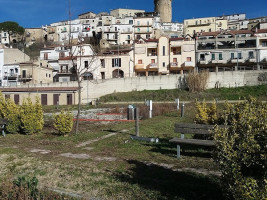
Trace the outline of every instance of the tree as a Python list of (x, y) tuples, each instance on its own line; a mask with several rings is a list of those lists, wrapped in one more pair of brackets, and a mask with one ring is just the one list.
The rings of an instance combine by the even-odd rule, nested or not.
[(267, 117), (267, 104), (258, 102), (254, 99), (249, 99), (248, 101), (242, 102), (232, 106), (228, 107), (229, 109), (225, 111), (224, 117), (225, 124), (228, 125), (224, 128), (215, 127), (215, 136), (214, 136), (216, 143), (215, 158), (221, 170), (224, 185), (230, 198), (246, 200), (259, 200), (267, 198), (267, 179), (266, 164), (267, 160), (266, 153), (266, 135), (267, 125), (266, 121)]
[[(75, 134), (78, 134), (79, 127), (79, 123), (81, 108), (81, 98), (82, 82), (86, 76), (88, 80), (88, 74), (92, 75), (95, 70), (99, 68), (100, 64), (100, 62), (97, 51), (91, 46), (93, 45), (87, 45), (91, 50), (90, 55), (82, 55), (84, 51), (82, 42), (81, 41), (78, 45), (70, 48), (71, 53), (71, 57), (73, 65), (73, 72), (75, 73), (78, 86), (78, 110), (76, 120)], [(87, 60), (82, 62), (82, 60), (86, 57)]]
[(6, 32), (8, 32), (9, 38), (9, 43), (11, 42), (10, 39), (10, 35), (15, 34), (23, 35), (25, 31), (25, 29), (16, 22), (11, 21), (8, 21), (0, 23), (0, 30)]

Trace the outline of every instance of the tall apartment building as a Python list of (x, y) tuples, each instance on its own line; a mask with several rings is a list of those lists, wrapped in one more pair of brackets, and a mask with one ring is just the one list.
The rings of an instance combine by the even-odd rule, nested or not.
[(246, 70), (252, 70), (267, 69), (267, 33), (266, 29), (255, 33), (249, 30), (238, 30), (236, 31), (208, 32), (204, 32), (197, 38), (196, 43), (196, 54), (197, 64), (198, 70), (207, 69), (210, 71), (223, 71)]
[(191, 19), (184, 20), (184, 35), (188, 35), (193, 36), (197, 34), (199, 34), (203, 32), (212, 32), (224, 30), (227, 30), (228, 26), (228, 22), (227, 19), (220, 18), (214, 17), (209, 17), (205, 18), (201, 18)]
[(195, 42), (190, 37), (184, 38), (170, 38), (163, 36), (158, 39), (139, 40), (134, 47), (134, 69), (137, 76), (146, 76), (163, 74), (172, 74), (185, 73), (189, 71), (194, 70), (195, 64)]

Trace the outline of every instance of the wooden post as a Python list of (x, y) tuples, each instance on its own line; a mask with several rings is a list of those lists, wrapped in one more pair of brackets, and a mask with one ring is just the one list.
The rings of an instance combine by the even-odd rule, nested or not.
[(135, 125), (136, 136), (140, 137), (139, 136), (139, 108), (135, 108), (135, 114), (136, 118)]

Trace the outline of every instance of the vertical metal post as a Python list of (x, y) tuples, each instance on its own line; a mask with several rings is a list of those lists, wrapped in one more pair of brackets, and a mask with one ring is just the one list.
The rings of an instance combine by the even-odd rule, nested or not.
[(177, 145), (177, 158), (178, 158), (182, 157), (180, 155), (180, 145)]
[(177, 105), (177, 110), (179, 110), (179, 98), (178, 98), (175, 100)]
[(152, 118), (152, 113), (153, 105), (152, 100), (149, 100), (149, 118)]
[(181, 117), (184, 117), (184, 111), (185, 107), (184, 109), (185, 104), (183, 103), (182, 102), (181, 113)]
[(136, 114), (135, 126), (136, 136), (140, 137), (139, 136), (139, 108), (135, 108), (135, 116)]
[(4, 132), (5, 125), (3, 125), (2, 128), (2, 134), (5, 138), (6, 134), (5, 136), (5, 130)]

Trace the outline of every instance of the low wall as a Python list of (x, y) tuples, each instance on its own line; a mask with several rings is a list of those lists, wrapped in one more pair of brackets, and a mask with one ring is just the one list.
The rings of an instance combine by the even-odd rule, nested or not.
[[(136, 91), (151, 90), (168, 89), (185, 88), (185, 75), (179, 75), (152, 76), (146, 77), (142, 77), (122, 78), (105, 80), (83, 81), (82, 84), (82, 103), (88, 103), (92, 100), (96, 99), (102, 96), (116, 92), (123, 92)], [(210, 72), (207, 86), (208, 88), (223, 87), (239, 87), (247, 85), (251, 86), (254, 85), (266, 84), (267, 81), (259, 81), (259, 75), (266, 75), (263, 77), (267, 77), (267, 70), (260, 70), (258, 71), (236, 71), (214, 72)], [(58, 83), (42, 84), (26, 85), (16, 86), (19, 88), (46, 87), (77, 87), (77, 82), (67, 82), (65, 83)], [(28, 92), (28, 96), (34, 95), (34, 93)], [(60, 103), (61, 105), (64, 103)]]
[[(83, 82), (82, 97), (83, 103), (87, 103), (87, 96), (90, 100), (98, 98), (104, 95), (110, 94), (116, 92), (142, 91), (143, 90), (153, 90), (166, 89), (185, 88), (185, 75), (177, 75), (157, 76), (143, 77), (139, 77), (119, 79), (101, 80), (93, 82)], [(258, 80), (259, 74), (263, 73), (267, 73), (267, 69), (266, 71), (261, 70), (259, 71), (236, 71), (214, 72), (210, 72), (209, 77), (207, 88), (224, 87), (239, 87), (248, 85), (250, 86), (264, 84)]]

